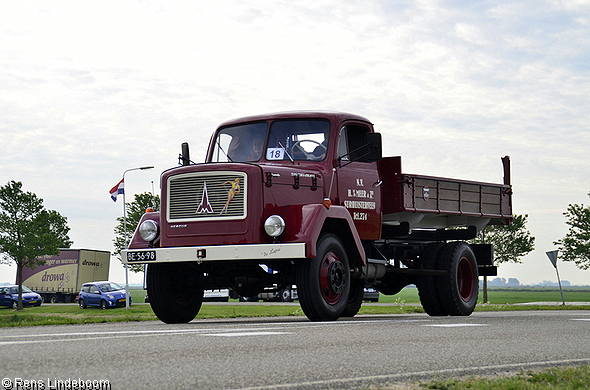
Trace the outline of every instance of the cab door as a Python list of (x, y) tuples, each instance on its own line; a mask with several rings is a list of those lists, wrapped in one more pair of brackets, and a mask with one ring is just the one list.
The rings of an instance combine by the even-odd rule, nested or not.
[(348, 209), (354, 222), (361, 239), (372, 240), (380, 239), (381, 233), (382, 211), (381, 203), (381, 182), (376, 162), (367, 162), (363, 159), (365, 136), (371, 130), (364, 124), (349, 123), (341, 127), (338, 142), (338, 150), (339, 166), (337, 170), (337, 189), (338, 197), (337, 202)]

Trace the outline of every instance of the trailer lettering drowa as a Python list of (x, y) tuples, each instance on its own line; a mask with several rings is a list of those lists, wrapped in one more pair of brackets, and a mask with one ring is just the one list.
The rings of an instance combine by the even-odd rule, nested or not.
[(204, 164), (191, 163), (187, 143), (182, 145), (181, 166), (165, 171), (161, 177), (161, 211), (147, 213), (142, 217), (128, 250), (121, 252), (124, 263), (148, 263), (146, 279), (150, 302), (157, 317), (167, 323), (191, 322), (200, 310), (204, 290), (231, 288), (244, 297), (255, 296), (271, 287), (280, 289), (296, 284), (302, 310), (311, 321), (322, 321), (354, 316), (361, 307), (364, 287), (370, 285), (383, 294), (393, 295), (409, 284), (416, 284), (424, 310), (431, 315), (471, 315), (477, 301), (480, 275), (496, 275), (491, 245), (466, 243), (488, 225), (507, 225), (512, 219), (509, 157), (504, 157), (504, 181), (500, 184), (485, 183), (402, 173), (401, 157), (381, 157), (381, 134), (374, 132), (371, 121), (356, 115), (328, 112), (290, 112), (244, 118), (223, 123), (212, 136)]

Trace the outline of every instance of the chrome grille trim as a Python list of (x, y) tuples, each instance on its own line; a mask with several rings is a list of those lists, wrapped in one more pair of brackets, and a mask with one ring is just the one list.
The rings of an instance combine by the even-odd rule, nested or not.
[[(243, 172), (220, 171), (200, 172), (183, 174), (169, 177), (167, 184), (167, 207), (166, 216), (168, 222), (204, 221), (209, 220), (233, 220), (247, 218), (247, 175)], [(236, 179), (239, 179), (239, 190), (236, 191), (226, 210), (224, 207), (228, 200), (228, 194), (232, 187), (232, 183), (236, 183)]]

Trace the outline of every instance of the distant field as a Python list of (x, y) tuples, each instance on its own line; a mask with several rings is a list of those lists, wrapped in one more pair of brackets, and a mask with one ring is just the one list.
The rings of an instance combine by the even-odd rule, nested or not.
[[(534, 302), (560, 302), (562, 301), (560, 292), (558, 288), (538, 287), (521, 287), (517, 288), (502, 288), (488, 289), (488, 303), (493, 304), (508, 304)], [(379, 303), (420, 303), (417, 289), (413, 287), (407, 287), (397, 294), (392, 296), (380, 295)], [(564, 289), (564, 298), (566, 302), (590, 302), (590, 287), (571, 288)], [(143, 303), (145, 299), (146, 291), (139, 289), (129, 289), (134, 303)], [(480, 288), (479, 297), (479, 303), (483, 303), (483, 292)], [(230, 300), (234, 303), (238, 300)], [(364, 303), (366, 305), (371, 303)]]
[[(508, 304), (534, 302), (561, 302), (562, 300), (559, 289), (552, 288), (532, 287), (521, 287), (519, 288), (488, 289), (488, 303), (495, 304)], [(404, 288), (400, 293), (393, 296), (387, 296), (381, 295), (379, 302), (383, 303), (401, 301), (405, 303), (420, 303), (417, 288)], [(568, 288), (563, 291), (565, 302), (590, 302), (590, 288)], [(479, 295), (479, 303), (483, 303), (483, 292), (480, 288)]]

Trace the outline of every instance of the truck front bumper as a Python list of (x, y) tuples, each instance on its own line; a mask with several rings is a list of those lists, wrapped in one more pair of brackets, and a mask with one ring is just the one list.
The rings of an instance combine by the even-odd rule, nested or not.
[(154, 248), (121, 250), (121, 257), (124, 264), (179, 262), (196, 261), (194, 262), (217, 261), (246, 260), (257, 260), (298, 259), (305, 258), (305, 243), (286, 243), (282, 244), (254, 244), (184, 247)]

